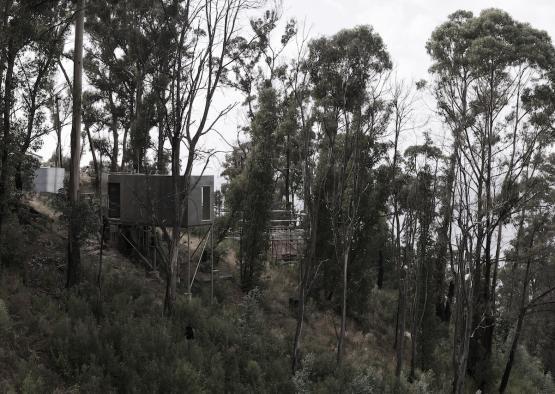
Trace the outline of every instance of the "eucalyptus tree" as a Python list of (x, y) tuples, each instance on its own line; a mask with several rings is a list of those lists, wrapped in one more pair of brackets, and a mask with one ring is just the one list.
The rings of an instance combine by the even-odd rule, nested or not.
[[(499, 264), (499, 252), (492, 256), (496, 231), (498, 244), (502, 236), (501, 228), (526, 196), (526, 189), (516, 196), (513, 191), (522, 172), (529, 164), (533, 152), (545, 146), (546, 128), (529, 127), (529, 111), (523, 108), (523, 95), (527, 90), (542, 82), (553, 61), (553, 47), (546, 33), (514, 20), (502, 10), (488, 9), (475, 17), (471, 12), (459, 11), (451, 15), (448, 21), (435, 30), (426, 46), (434, 62), (431, 71), (435, 77), (435, 90), (439, 110), (452, 133), (453, 147), (447, 167), (442, 204), (442, 220), (439, 232), (436, 273), (436, 300), (440, 301), (444, 296), (443, 284), (447, 253), (450, 249), (448, 233), (460, 234), (472, 252), (465, 255), (466, 267), (471, 273), (471, 281), (466, 284), (463, 271), (456, 270), (455, 255), (450, 253), (450, 264), (457, 288), (457, 311), (455, 344), (454, 365), (455, 374), (454, 391), (462, 390), (467, 361), (469, 371), (477, 376), (480, 386), (484, 387), (492, 348), (495, 325), (495, 305), (493, 301), (496, 284), (495, 272)], [(452, 182), (465, 182), (470, 188), (455, 190)], [(463, 221), (453, 225), (455, 215)], [(463, 210), (462, 215), (454, 214), (452, 210)], [(461, 205), (453, 205), (453, 201), (460, 201)]]
[[(0, 3), (0, 93), (1, 117), (0, 132), (0, 240), (4, 236), (4, 221), (8, 213), (8, 206), (13, 188), (14, 175), (20, 174), (27, 150), (36, 147), (31, 145), (38, 143), (40, 136), (49, 131), (47, 126), (37, 128), (43, 117), (42, 111), (46, 104), (44, 94), (49, 84), (53, 61), (59, 54), (62, 38), (71, 20), (64, 12), (66, 6), (56, 1), (47, 1), (36, 4), (24, 1), (6, 0)], [(25, 114), (25, 121), (20, 117)], [(17, 111), (21, 107), (24, 111)]]
[(427, 134), (424, 144), (412, 146), (406, 149), (405, 154), (407, 166), (406, 173), (412, 178), (407, 185), (404, 204), (411, 219), (409, 223), (411, 235), (410, 248), (416, 243), (416, 249), (410, 251), (411, 258), (406, 261), (406, 276), (412, 279), (408, 285), (412, 299), (410, 306), (411, 360), (410, 365), (409, 380), (415, 380), (416, 365), (428, 370), (433, 356), (435, 339), (435, 306), (433, 302), (433, 250), (434, 242), (432, 234), (434, 229), (437, 173), (438, 163), (442, 156), (440, 149), (434, 146)]
[[(523, 336), (527, 337), (531, 351), (544, 359), (546, 369), (553, 368), (553, 363), (545, 359), (547, 352), (540, 350), (539, 343), (547, 343), (547, 349), (552, 343), (551, 335), (540, 335), (550, 330), (549, 319), (545, 319), (545, 315), (554, 313), (552, 306), (555, 292), (554, 280), (555, 268), (552, 257), (553, 251), (553, 219), (551, 212), (554, 201), (553, 185), (555, 181), (554, 155), (543, 149), (537, 149), (532, 155), (530, 163), (524, 170), (517, 188), (529, 190), (528, 195), (514, 219), (514, 226), (517, 230), (510, 249), (506, 254), (507, 263), (500, 269), (501, 284), (497, 301), (500, 305), (500, 323), (504, 331), (500, 330), (505, 342), (509, 340), (509, 333), (513, 332), (504, 370), (499, 387), (499, 392), (503, 393), (507, 387), (516, 356), (516, 350)], [(542, 143), (549, 144), (552, 133), (555, 129), (555, 84), (552, 71), (549, 76), (549, 83), (539, 85), (523, 93), (523, 109), (530, 112), (530, 127), (548, 130), (548, 136), (543, 136)], [(526, 334), (525, 318), (532, 327)]]
[[(552, 201), (541, 204), (531, 204), (525, 214), (524, 224), (507, 255), (508, 262), (511, 266), (511, 279), (519, 278), (515, 281), (509, 281), (511, 294), (514, 300), (511, 310), (504, 311), (504, 316), (514, 327), (513, 334), (507, 345), (508, 350), (505, 364), (498, 391), (503, 394), (508, 387), (510, 375), (516, 358), (517, 350), (525, 331), (525, 318), (532, 313), (552, 314), (555, 312), (550, 306), (554, 301), (555, 285), (553, 285), (553, 262), (551, 256), (553, 252), (553, 218), (551, 213)], [(542, 182), (541, 187), (546, 186)], [(528, 320), (533, 318), (528, 316)]]
[[(253, 35), (250, 39), (240, 36), (234, 42), (233, 52), (237, 60), (225, 77), (226, 84), (234, 88), (244, 96), (243, 104), (246, 108), (248, 120), (252, 121), (256, 113), (258, 102), (260, 98), (257, 93), (264, 90), (263, 84), (271, 83), (277, 95), (276, 111), (279, 115), (279, 126), (274, 134), (274, 149), (272, 153), (273, 160), (270, 164), (274, 170), (279, 197), (285, 197), (285, 209), (292, 210), (293, 193), (294, 185), (297, 179), (292, 168), (295, 157), (295, 144), (298, 128), (296, 120), (296, 108), (288, 83), (289, 72), (288, 65), (282, 62), (283, 52), (297, 33), (296, 21), (292, 19), (286, 22), (285, 27), (278, 44), (274, 43), (277, 27), (282, 15), (279, 5), (264, 11), (261, 16), (250, 19), (250, 24)], [(249, 132), (249, 126), (245, 126), (245, 131)]]
[[(151, 0), (136, 0), (129, 2), (96, 2), (90, 5), (89, 10), (90, 16), (87, 20), (87, 32), (90, 38), (88, 44), (85, 68), (90, 83), (99, 94), (112, 138), (111, 168), (112, 172), (125, 165), (131, 165), (135, 171), (143, 171), (147, 151), (150, 147), (150, 130), (154, 125), (158, 126), (159, 139), (158, 149), (163, 151), (164, 136), (165, 92), (168, 84), (167, 75), (169, 43), (168, 30), (165, 22), (162, 2)], [(122, 147), (121, 162), (118, 162), (120, 155), (120, 142)]]
[(312, 97), (315, 103), (317, 124), (321, 136), (320, 149), (320, 163), (325, 167), (321, 172), (325, 178), (325, 198), (330, 214), (336, 264), (342, 265), (342, 280), (341, 327), (338, 340), (337, 353), (337, 363), (342, 360), (346, 327), (349, 262), (351, 258), (353, 237), (359, 222), (359, 209), (364, 192), (369, 186), (362, 177), (363, 172), (372, 169), (380, 155), (380, 150), (376, 141), (385, 132), (389, 116), (389, 109), (384, 100), (384, 82), (391, 67), (391, 61), (380, 36), (370, 26), (362, 26), (348, 30), (344, 30), (329, 38), (325, 37), (312, 41), (309, 45), (308, 63), (312, 86)]
[(71, 21), (67, 7), (56, 2), (52, 2), (41, 9), (37, 17), (29, 45), (18, 55), (17, 65), (19, 77), (17, 93), (25, 118), (23, 129), (16, 136), (19, 154), (15, 166), (15, 186), (20, 191), (23, 186), (24, 168), (27, 163), (27, 151), (36, 149), (42, 142), (41, 138), (53, 130), (52, 126), (47, 120), (46, 111), (48, 107), (51, 91), (55, 89), (55, 77), (56, 65), (62, 55), (65, 39), (69, 32)]
[(82, 93), (83, 49), (85, 9), (85, 0), (78, 0), (76, 4), (73, 64), (72, 103), (71, 153), (70, 163), (69, 186), (69, 198), (71, 213), (68, 235), (68, 248), (66, 278), (66, 287), (70, 288), (80, 283), (81, 276), (81, 254), (80, 246), (81, 218), (79, 206), (80, 206), (80, 175), (81, 145)]
[[(257, 4), (251, 0), (218, 0), (176, 1), (163, 3), (164, 24), (169, 32), (169, 84), (167, 90), (167, 133), (171, 149), (172, 193), (174, 197), (173, 209), (176, 220), (170, 232), (163, 227), (164, 238), (168, 247), (165, 306), (166, 315), (172, 315), (176, 297), (178, 260), (182, 227), (187, 225), (189, 193), (191, 189), (190, 177), (196, 161), (203, 158), (205, 169), (212, 152), (203, 152), (200, 145), (204, 136), (213, 131), (217, 122), (234, 108), (234, 103), (218, 109), (213, 105), (215, 95), (223, 85), (222, 77), (235, 62), (238, 56), (232, 56), (232, 46), (239, 32), (239, 20), (246, 10)], [(187, 149), (185, 158), (180, 157), (183, 143)], [(191, 278), (187, 278), (187, 283), (190, 294)]]
[[(274, 46), (272, 38), (280, 18), (280, 11), (277, 7), (263, 12), (261, 16), (250, 19), (253, 38), (239, 36), (233, 41), (232, 54), (237, 59), (223, 80), (246, 97), (243, 104), (246, 108), (248, 123), (243, 130), (250, 140), (242, 144), (239, 139), (228, 160), (224, 173), (229, 182), (226, 188), (226, 203), (228, 210), (225, 220), (227, 229), (241, 216), (240, 272), (242, 288), (246, 291), (250, 290), (258, 283), (266, 258), (270, 213), (271, 208), (281, 203), (275, 191), (282, 192), (276, 185), (285, 172), (287, 178), (288, 171), (281, 168), (284, 155), (286, 163), (290, 152), (289, 146), (284, 146), (284, 135), (295, 133), (296, 127), (294, 106), (289, 106), (287, 86), (282, 86), (287, 73), (287, 65), (279, 63), (279, 57), (296, 32), (296, 23), (292, 20), (287, 22), (278, 47)], [(284, 198), (288, 201), (289, 189)]]
[(292, 363), (292, 374), (296, 373), (300, 363), (301, 350), (307, 298), (311, 290), (321, 265), (316, 259), (316, 252), (320, 202), (322, 198), (322, 187), (320, 179), (317, 175), (318, 167), (316, 163), (317, 149), (316, 134), (313, 129), (314, 123), (314, 118), (313, 114), (314, 106), (311, 99), (310, 64), (307, 60), (306, 36), (303, 36), (297, 47), (297, 56), (292, 62), (289, 75), (287, 81), (297, 116), (296, 117), (299, 127), (300, 140), (299, 149), (299, 158), (302, 175), (302, 190), (301, 197), (303, 201), (304, 213), (303, 223), (304, 235), (304, 248), (302, 257), (299, 262), (298, 307), (296, 314), (296, 324), (291, 357)]
[(276, 92), (269, 82), (260, 88), (258, 100), (258, 109), (254, 116), (250, 129), (251, 139), (251, 147), (246, 164), (244, 195), (243, 194), (242, 236), (240, 273), (242, 289), (250, 290), (257, 284), (264, 266), (268, 241), (268, 228), (270, 216), (270, 212), (274, 198), (274, 174), (272, 164), (275, 136), (278, 127), (277, 104)]
[(407, 290), (406, 266), (403, 262), (402, 255), (402, 234), (405, 227), (405, 216), (401, 206), (402, 192), (409, 176), (403, 171), (402, 166), (404, 159), (400, 152), (401, 141), (411, 122), (415, 111), (415, 94), (412, 88), (404, 83), (395, 81), (392, 87), (391, 105), (392, 109), (392, 128), (393, 140), (390, 144), (393, 151), (390, 163), (390, 175), (388, 183), (389, 193), (389, 203), (392, 209), (392, 214), (390, 228), (390, 242), (391, 246), (390, 259), (393, 263), (396, 272), (398, 293), (396, 317), (394, 346), (396, 353), (395, 377), (400, 378), (404, 356), (404, 350), (407, 302), (406, 298)]

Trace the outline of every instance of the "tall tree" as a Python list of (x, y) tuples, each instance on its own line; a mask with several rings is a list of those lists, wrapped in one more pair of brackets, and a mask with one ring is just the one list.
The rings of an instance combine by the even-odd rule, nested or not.
[[(165, 314), (171, 316), (176, 298), (178, 261), (182, 226), (187, 227), (189, 193), (191, 189), (190, 179), (194, 165), (200, 154), (199, 145), (202, 137), (213, 130), (215, 124), (233, 108), (231, 104), (220, 110), (213, 108), (213, 100), (217, 91), (222, 85), (222, 75), (236, 62), (236, 56), (229, 57), (233, 41), (237, 36), (239, 16), (254, 4), (247, 0), (201, 0), (197, 1), (174, 1), (164, 7), (165, 22), (171, 33), (170, 44), (172, 51), (170, 55), (171, 68), (168, 95), (168, 135), (171, 148), (171, 169), (174, 200), (173, 209), (176, 220), (170, 233), (163, 228), (169, 252), (167, 275), (166, 279)], [(181, 149), (183, 143), (188, 150), (182, 166)], [(190, 294), (191, 278), (187, 278), (187, 279)]]
[[(443, 220), (438, 236), (438, 257), (435, 277), (437, 301), (444, 297), (442, 286), (445, 262), (446, 233), (461, 235), (458, 252), (463, 248), (473, 251), (460, 258), (471, 259), (463, 264), (471, 273), (471, 285), (467, 284), (460, 268), (455, 268), (457, 258), (451, 253), (450, 264), (456, 279), (457, 307), (454, 364), (455, 373), (454, 392), (460, 392), (464, 384), (464, 376), (467, 369), (474, 375), (484, 390), (489, 370), (495, 324), (495, 306), (493, 299), (497, 279), (495, 273), (499, 263), (499, 253), (491, 254), (495, 247), (495, 233), (499, 244), (502, 236), (501, 228), (508, 217), (525, 197), (526, 192), (516, 199), (511, 191), (523, 170), (530, 162), (531, 153), (539, 147), (538, 143), (547, 129), (528, 130), (527, 123), (530, 113), (522, 110), (522, 98), (532, 79), (541, 78), (552, 62), (553, 48), (547, 35), (527, 25), (515, 21), (503, 11), (489, 9), (475, 17), (469, 12), (459, 11), (449, 17), (449, 21), (437, 28), (428, 44), (428, 50), (434, 61), (432, 71), (436, 77), (435, 91), (441, 113), (452, 131), (453, 147), (447, 168), (442, 203)], [(452, 189), (449, 184), (454, 181), (462, 184), (470, 182), (471, 188)], [(453, 208), (466, 211), (453, 214), (452, 201), (459, 201), (461, 205)], [(452, 218), (458, 224), (450, 231), (448, 223)], [(496, 199), (495, 195), (509, 197), (503, 200)], [(438, 302), (438, 312), (442, 309)]]
[(244, 191), (242, 223), (242, 242), (241, 283), (243, 290), (250, 290), (257, 284), (264, 267), (263, 263), (266, 259), (265, 253), (267, 249), (270, 212), (274, 196), (274, 178), (272, 160), (274, 149), (275, 134), (278, 126), (277, 109), (277, 99), (275, 91), (268, 82), (260, 88), (258, 103), (258, 109), (254, 116), (250, 130), (251, 138), (251, 149), (248, 156), (245, 171), (246, 185)]
[(80, 182), (81, 137), (82, 97), (83, 44), (84, 26), (85, 0), (78, 0), (76, 4), (75, 19), (74, 63), (73, 86), (72, 96), (73, 102), (71, 138), (71, 158), (69, 188), (69, 198), (71, 209), (71, 218), (69, 228), (68, 245), (67, 280), (65, 286), (69, 288), (79, 283), (81, 274), (80, 235), (80, 214), (79, 210)]
[(367, 188), (362, 179), (362, 172), (375, 163), (375, 159), (365, 151), (367, 146), (376, 151), (376, 140), (385, 130), (389, 115), (388, 107), (384, 103), (382, 96), (382, 84), (391, 66), (391, 61), (380, 36), (370, 26), (361, 26), (350, 30), (344, 30), (329, 38), (321, 38), (310, 43), (309, 63), (311, 80), (313, 84), (312, 94), (317, 108), (317, 120), (322, 133), (321, 162), (325, 167), (323, 173), (326, 178), (326, 203), (330, 210), (336, 263), (342, 267), (342, 288), (341, 323), (337, 351), (337, 362), (341, 362), (343, 352), (346, 327), (349, 262), (352, 258), (351, 253), (354, 234), (360, 221), (359, 210), (363, 191)]
[[(26, 160), (26, 152), (30, 145), (49, 129), (45, 126), (37, 128), (42, 116), (39, 109), (44, 105), (43, 96), (51, 70), (50, 65), (59, 48), (60, 42), (52, 41), (54, 37), (60, 37), (59, 33), (68, 22), (62, 18), (63, 10), (56, 1), (48, 1), (35, 4), (25, 1), (8, 0), (0, 2), (0, 102), (1, 108), (0, 139), (0, 240), (4, 235), (4, 222), (8, 214), (14, 185), (14, 175), (17, 177)], [(23, 122), (20, 116), (22, 112), (26, 115), (27, 123)], [(27, 127), (23, 129), (22, 125), (26, 123)], [(23, 111), (19, 111), (20, 105)]]

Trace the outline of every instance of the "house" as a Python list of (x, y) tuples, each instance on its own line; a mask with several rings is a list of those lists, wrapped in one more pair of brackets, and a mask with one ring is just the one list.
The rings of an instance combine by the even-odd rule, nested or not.
[[(103, 173), (101, 181), (101, 199), (105, 217), (112, 221), (127, 225), (161, 226), (170, 227), (175, 223), (174, 206), (175, 197), (172, 175), (159, 175), (124, 173)], [(188, 200), (188, 218), (183, 218), (182, 227), (205, 225), (212, 223), (214, 212), (214, 176), (209, 175), (190, 177), (190, 190)], [(184, 178), (180, 177), (182, 183)]]

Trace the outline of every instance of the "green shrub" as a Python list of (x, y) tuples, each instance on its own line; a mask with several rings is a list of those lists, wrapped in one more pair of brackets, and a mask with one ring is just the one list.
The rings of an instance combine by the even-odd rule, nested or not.
[(19, 223), (15, 215), (8, 214), (3, 225), (5, 229), (10, 229), (7, 231), (3, 231), (0, 240), (0, 252), (2, 259), (2, 263), (7, 266), (12, 266), (22, 268), (24, 262), (28, 256), (29, 250), (28, 238), (30, 234), (30, 229), (27, 229)]
[(0, 335), (4, 334), (10, 329), (11, 325), (11, 320), (7, 307), (5, 303), (1, 298), (0, 301)]

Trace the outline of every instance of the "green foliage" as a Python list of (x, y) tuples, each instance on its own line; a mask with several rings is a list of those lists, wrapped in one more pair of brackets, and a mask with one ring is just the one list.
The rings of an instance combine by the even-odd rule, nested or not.
[(27, 247), (26, 249), (27, 237), (31, 231), (20, 224), (15, 215), (9, 214), (4, 220), (3, 226), (9, 229), (9, 231), (3, 231), (0, 235), (0, 247), (1, 261), (5, 266), (9, 266), (9, 265), (22, 267), (22, 263), (27, 255)]
[(343, 257), (348, 247), (349, 259), (347, 277), (348, 315), (360, 317), (366, 313), (369, 290), (377, 283), (376, 277), (382, 275), (386, 257), (387, 224), (382, 220), (386, 202), (388, 182), (378, 164), (385, 154), (385, 145), (379, 142), (387, 127), (391, 113), (384, 96), (368, 93), (380, 90), (377, 76), (391, 68), (389, 55), (381, 38), (369, 25), (340, 31), (332, 37), (313, 40), (309, 46), (310, 53), (307, 60), (312, 86), (311, 94), (314, 100), (321, 138), (318, 147), (318, 156), (315, 183), (321, 186), (318, 213), (316, 264), (321, 264), (320, 275), (314, 286), (324, 299), (336, 308), (341, 304), (343, 267)]
[[(99, 211), (101, 208), (97, 199), (88, 199), (80, 198), (74, 212), (78, 217), (78, 222), (80, 225), (80, 236), (83, 240), (98, 234), (101, 225)], [(72, 213), (71, 206), (69, 200), (69, 191), (67, 181), (63, 189), (60, 189), (58, 193), (49, 201), (53, 208), (57, 211), (61, 213), (61, 219), (68, 225), (69, 225)]]
[(549, 372), (544, 375), (544, 383), (541, 389), (540, 393), (543, 394), (551, 394), (555, 393), (555, 382), (552, 376)]
[(11, 327), (11, 319), (6, 306), (5, 302), (1, 299), (0, 300), (0, 336), (1, 336), (8, 331)]
[(241, 206), (242, 210), (242, 243), (241, 248), (243, 261), (241, 267), (241, 285), (244, 290), (250, 290), (258, 283), (266, 257), (268, 238), (267, 230), (269, 225), (270, 211), (273, 199), (274, 186), (272, 162), (274, 134), (277, 128), (277, 100), (275, 90), (269, 86), (260, 89), (259, 108), (252, 122), (250, 131), (252, 136), (252, 149), (248, 158), (245, 170), (245, 185), (243, 198)]
[[(282, 338), (275, 337), (266, 330), (267, 322), (260, 306), (261, 292), (256, 289), (247, 294), (239, 305), (209, 308), (197, 299), (190, 303), (183, 299), (178, 300), (173, 320), (161, 319), (162, 306), (152, 288), (146, 287), (143, 278), (109, 269), (104, 275), (102, 315), (97, 314), (97, 290), (85, 281), (76, 293), (70, 293), (66, 301), (58, 302), (40, 295), (32, 295), (20, 287), (20, 296), (7, 298), (7, 308), (29, 312), (18, 317), (17, 327), (25, 327), (24, 338), (42, 338), (46, 352), (41, 362), (31, 358), (21, 364), (13, 363), (17, 356), (11, 353), (1, 354), (0, 360), (14, 366), (16, 370), (8, 381), (20, 391), (35, 392), (52, 392), (56, 389), (72, 387), (82, 392), (152, 392), (181, 393), (185, 386), (190, 393), (233, 392), (292, 392), (287, 351), (288, 343)], [(185, 338), (185, 328), (189, 325), (194, 328), (195, 338), (189, 341)], [(7, 324), (7, 339), (15, 341), (12, 330), (13, 325)], [(30, 296), (33, 309), (26, 305)], [(0, 383), (4, 372), (0, 371)], [(3, 391), (9, 387), (0, 385)]]
[(362, 99), (366, 96), (369, 84), (373, 82), (371, 76), (375, 73), (379, 73), (392, 67), (391, 61), (382, 39), (370, 26), (359, 26), (354, 28), (342, 30), (330, 38), (321, 38), (311, 41), (309, 59), (310, 75), (314, 86), (313, 95), (316, 100), (320, 100), (327, 105), (338, 108), (345, 106), (350, 110), (361, 104)]

